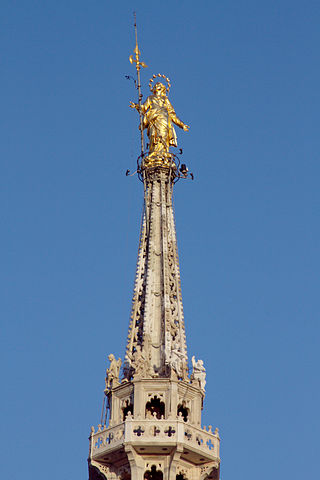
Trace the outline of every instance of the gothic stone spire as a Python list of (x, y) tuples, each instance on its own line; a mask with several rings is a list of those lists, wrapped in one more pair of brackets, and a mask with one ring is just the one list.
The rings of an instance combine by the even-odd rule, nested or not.
[[(109, 355), (110, 365), (107, 370), (105, 394), (107, 399), (108, 424), (104, 415), (97, 429), (91, 428), (89, 458), (89, 480), (218, 480), (220, 460), (219, 453), (220, 440), (218, 430), (201, 426), (201, 415), (205, 393), (205, 369), (202, 361), (192, 357), (193, 371), (189, 378), (178, 259), (172, 199), (172, 191), (174, 182), (180, 174), (169, 147), (177, 145), (177, 139), (173, 124), (187, 131), (189, 127), (178, 118), (167, 96), (171, 82), (163, 75), (154, 75), (150, 83), (152, 92), (145, 102), (141, 104), (140, 68), (146, 66), (141, 60), (136, 36), (135, 60), (131, 56), (131, 62), (136, 64), (137, 72), (138, 104), (130, 103), (140, 114), (141, 152), (138, 172), (144, 184), (145, 208), (143, 227), (141, 232), (130, 326), (122, 379), (120, 379), (121, 358), (117, 360), (113, 354)], [(149, 149), (145, 154), (143, 133), (146, 128), (149, 141)], [(167, 80), (167, 89), (160, 81), (152, 87), (152, 82), (157, 76)], [(187, 177), (187, 168), (182, 168), (182, 176)]]
[(180, 282), (180, 276), (172, 201), (173, 171), (166, 167), (162, 167), (146, 169), (146, 206), (143, 226), (140, 239), (135, 285), (124, 372), (127, 379), (138, 376), (154, 378), (161, 377), (175, 377), (181, 379), (187, 379), (187, 354)]
[(172, 204), (172, 186), (178, 173), (173, 164), (150, 165), (144, 169), (146, 190), (145, 216), (140, 239), (134, 295), (123, 379), (119, 379), (120, 362), (113, 355), (109, 356), (110, 364), (107, 373), (105, 393), (109, 410), (109, 424), (103, 421), (96, 431), (92, 426), (89, 457), (89, 480), (218, 480), (220, 460), (219, 453), (220, 437), (217, 429), (201, 427), (201, 414), (205, 393), (205, 371), (202, 361), (192, 357), (193, 371), (189, 379), (187, 368), (187, 357), (174, 219)]

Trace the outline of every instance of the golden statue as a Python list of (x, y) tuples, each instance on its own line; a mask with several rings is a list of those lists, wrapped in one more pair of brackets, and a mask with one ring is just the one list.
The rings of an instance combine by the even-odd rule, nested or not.
[[(189, 126), (183, 123), (177, 116), (174, 109), (167, 96), (171, 86), (170, 81), (165, 75), (159, 74), (154, 74), (150, 80), (149, 85), (152, 94), (148, 97), (144, 104), (141, 103), (142, 97), (141, 89), (140, 70), (148, 66), (140, 60), (140, 51), (138, 46), (137, 33), (136, 16), (134, 12), (134, 24), (136, 45), (134, 51), (135, 57), (130, 55), (129, 60), (131, 64), (136, 63), (137, 79), (135, 84), (139, 94), (138, 99), (138, 103), (130, 102), (130, 107), (135, 109), (139, 112), (140, 122), (139, 128), (141, 133), (141, 156), (145, 158), (145, 165), (160, 165), (164, 163), (171, 164), (172, 156), (169, 151), (170, 146), (177, 147), (177, 139), (173, 124), (177, 125), (185, 131), (189, 131)], [(144, 157), (144, 129), (147, 129), (147, 133), (149, 140), (149, 152), (147, 157)], [(167, 83), (167, 87), (160, 82), (158, 82), (153, 86), (154, 79), (158, 77), (165, 79)]]
[(152, 77), (160, 76), (166, 78), (168, 85), (167, 89), (162, 82), (157, 82), (151, 90), (153, 80), (152, 78), (149, 85), (152, 93), (142, 105), (130, 102), (130, 107), (136, 109), (143, 117), (142, 123), (139, 128), (146, 129), (149, 140), (149, 153), (148, 158), (150, 161), (154, 158), (165, 160), (170, 157), (169, 148), (171, 146), (177, 147), (177, 139), (173, 124), (177, 125), (185, 131), (189, 131), (189, 126), (183, 123), (177, 116), (174, 109), (167, 96), (167, 92), (170, 84), (167, 78), (159, 74)]

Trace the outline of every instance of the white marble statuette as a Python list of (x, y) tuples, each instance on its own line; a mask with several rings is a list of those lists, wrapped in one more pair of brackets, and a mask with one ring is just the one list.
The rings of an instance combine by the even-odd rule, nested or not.
[(197, 361), (195, 360), (195, 356), (192, 356), (192, 361), (193, 371), (192, 375), (193, 379), (198, 380), (200, 384), (200, 388), (204, 391), (205, 390), (206, 380), (206, 371), (203, 362), (204, 361), (200, 359)]
[(119, 384), (119, 379), (121, 363), (122, 363), (121, 359), (120, 357), (117, 361), (114, 356), (115, 355), (111, 354), (108, 357), (110, 364), (109, 369), (108, 367), (106, 371), (106, 375), (105, 384), (106, 390), (110, 390), (111, 389), (115, 386)]

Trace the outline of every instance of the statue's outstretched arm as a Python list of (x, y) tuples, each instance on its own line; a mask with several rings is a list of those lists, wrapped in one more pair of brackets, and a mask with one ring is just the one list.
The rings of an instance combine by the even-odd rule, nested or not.
[(189, 126), (185, 124), (178, 118), (172, 105), (168, 99), (167, 100), (167, 109), (170, 117), (173, 123), (186, 131), (190, 130), (189, 129)]

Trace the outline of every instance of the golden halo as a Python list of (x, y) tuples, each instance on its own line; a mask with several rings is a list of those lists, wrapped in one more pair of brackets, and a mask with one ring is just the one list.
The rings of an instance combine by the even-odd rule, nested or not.
[(164, 75), (159, 73), (160, 74), (154, 74), (150, 80), (149, 83), (149, 87), (151, 91), (152, 92), (153, 92), (152, 85), (155, 78), (159, 77), (165, 79), (167, 83), (166, 92), (169, 93), (171, 86), (171, 84), (169, 78)]

